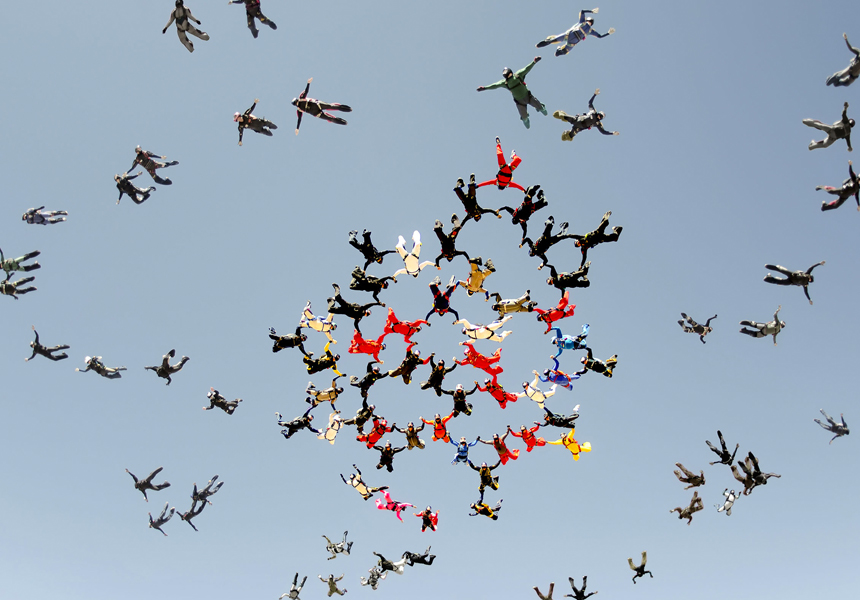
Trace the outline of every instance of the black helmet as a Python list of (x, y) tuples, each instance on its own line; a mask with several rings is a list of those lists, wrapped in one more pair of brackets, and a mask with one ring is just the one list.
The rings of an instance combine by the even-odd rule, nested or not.
[(513, 75), (513, 71), (510, 68), (506, 67), (503, 70), (503, 76), (506, 80), (507, 79)]

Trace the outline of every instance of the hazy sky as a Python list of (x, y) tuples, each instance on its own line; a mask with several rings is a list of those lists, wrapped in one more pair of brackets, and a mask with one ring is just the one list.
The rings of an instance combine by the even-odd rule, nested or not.
[[(263, 1), (263, 12), (279, 25), (251, 38), (242, 7), (197, 0), (188, 3), (212, 39), (188, 54), (172, 29), (161, 36), (174, 2), (45, 2), (1, 21), (4, 200), (0, 214), (0, 245), (8, 258), (41, 249), (34, 294), (1, 300), (4, 415), (0, 467), (0, 597), (13, 599), (276, 598), (288, 590), (295, 572), (310, 576), (301, 598), (321, 598), (328, 590), (315, 577), (342, 573), (350, 598), (529, 598), (555, 580), (560, 599), (571, 575), (605, 598), (854, 598), (858, 589), (857, 446), (852, 436), (834, 441), (813, 422), (821, 410), (857, 422), (852, 366), (857, 358), (857, 213), (852, 200), (836, 212), (822, 213), (816, 185), (841, 185), (853, 156), (843, 142), (809, 153), (807, 144), (820, 133), (802, 126), (802, 118), (838, 121), (844, 101), (860, 116), (860, 87), (826, 88), (825, 78), (851, 61), (841, 33), (860, 46), (853, 2), (753, 2), (748, 4), (604, 2), (594, 28), (614, 36), (588, 39), (562, 58), (534, 44), (573, 25), (582, 6), (563, 1), (293, 4)], [(577, 314), (560, 323), (567, 334), (589, 322), (595, 357), (619, 356), (612, 380), (591, 372), (546, 403), (565, 415), (581, 404), (576, 437), (594, 448), (577, 462), (560, 446), (541, 447), (496, 470), (502, 487), (485, 498), (505, 501), (498, 521), (466, 516), (477, 497), (478, 476), (464, 465), (450, 466), (455, 450), (423, 433), (427, 448), (397, 454), (394, 473), (374, 469), (378, 458), (343, 429), (333, 447), (304, 431), (285, 442), (273, 414), (291, 418), (306, 411), (305, 385), (329, 386), (330, 371), (309, 377), (297, 349), (272, 354), (267, 329), (292, 332), (308, 299), (321, 314), (336, 281), (348, 300), (368, 302), (371, 295), (347, 290), (352, 268), (364, 260), (346, 243), (349, 230), (368, 228), (382, 250), (420, 230), (425, 260), (439, 253), (432, 223), (463, 211), (452, 189), (458, 178), (495, 176), (494, 137), (523, 159), (513, 180), (543, 187), (549, 204), (530, 223), (535, 236), (549, 215), (584, 234), (610, 209), (622, 239), (589, 251), (591, 288), (572, 292)], [(543, 309), (559, 300), (509, 218), (468, 222), (457, 241), (462, 250), (496, 263), (487, 288), (511, 299), (528, 290)], [(499, 381), (512, 392), (549, 365), (554, 348), (533, 315), (519, 313), (506, 326)], [(418, 389), (429, 368), (420, 366), (410, 386), (386, 378), (370, 390), (379, 414), (399, 425), (451, 409), (451, 399)], [(730, 517), (715, 512), (724, 489), (742, 487), (706, 447), (718, 429), (780, 478), (738, 500)], [(503, 410), (487, 394), (477, 393), (472, 414), (449, 422), (452, 436), (485, 437), (541, 419), (541, 410), (525, 398)], [(137, 144), (181, 163), (161, 173), (173, 179), (142, 205), (117, 201), (113, 175), (129, 168)], [(430, 280), (469, 274), (463, 257), (393, 285), (380, 296), (403, 320), (421, 319), (431, 307)], [(340, 482), (356, 463), (371, 485), (389, 485), (394, 499), (440, 510), (439, 531), (420, 533), (420, 520), (408, 514), (402, 524)], [(217, 473), (226, 484), (192, 529), (175, 517), (161, 534), (148, 529), (147, 512), (169, 505), (188, 510), (191, 490)], [(542, 55), (526, 82), (551, 115), (532, 114), (526, 131), (506, 90), (474, 91)], [(291, 102), (312, 76), (311, 97), (352, 105), (346, 128), (306, 117), (297, 137)], [(374, 550), (392, 559), (430, 546), (437, 560), (388, 577), (374, 593), (357, 580), (375, 563)], [(552, 111), (582, 112), (598, 86), (596, 105), (617, 137), (586, 131), (567, 144)], [(461, 357), (463, 336), (447, 315), (414, 337), (423, 356)], [(671, 473), (676, 461), (705, 474), (704, 509), (689, 527), (667, 511), (693, 496)], [(821, 260), (808, 304), (801, 290), (764, 284), (766, 262), (802, 270)], [(279, 124), (272, 139), (247, 131), (242, 148), (231, 116), (257, 99), (256, 113)], [(769, 321), (778, 305), (787, 324), (775, 345), (738, 334), (739, 320)], [(341, 371), (361, 376), (369, 358), (347, 354), (353, 324), (336, 317)], [(192, 358), (170, 386), (145, 370), (170, 349)], [(69, 360), (26, 362), (34, 324), (45, 344), (70, 344)], [(459, 289), (451, 305), (473, 323), (493, 320), (490, 304)], [(93, 354), (129, 369), (117, 382), (73, 371)], [(124, 470), (143, 476), (160, 465), (172, 487), (143, 499)], [(46, 228), (22, 223), (21, 213), (40, 205), (69, 211), (68, 222)], [(233, 415), (202, 411), (210, 385), (243, 402)], [(718, 314), (705, 346), (676, 325), (682, 311), (701, 321)], [(522, 193), (486, 187), (477, 196), (484, 207), (518, 206)], [(581, 255), (570, 241), (548, 252), (559, 270), (575, 270)], [(633, 583), (625, 560), (645, 550), (655, 577)], [(346, 529), (353, 554), (328, 561), (322, 534), (338, 539)], [(387, 370), (401, 363), (406, 344), (391, 335), (382, 356)], [(485, 377), (472, 367), (459, 367), (444, 380), (446, 389)], [(380, 335), (387, 309), (377, 308), (360, 324), (367, 337)], [(337, 404), (346, 418), (361, 405), (358, 390), (349, 387)], [(395, 254), (368, 271), (388, 276), (402, 265)], [(575, 372), (582, 352), (565, 351), (561, 369)], [(307, 348), (319, 356), (326, 337), (310, 331)], [(473, 461), (496, 461), (491, 446), (471, 450)], [(499, 344), (481, 341), (475, 348), (489, 355)], [(327, 422), (328, 406), (319, 406), (314, 424)], [(538, 433), (557, 440), (562, 429)]]

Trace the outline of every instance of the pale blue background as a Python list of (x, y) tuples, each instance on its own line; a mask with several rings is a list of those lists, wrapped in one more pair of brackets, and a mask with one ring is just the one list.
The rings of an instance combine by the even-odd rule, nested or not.
[[(810, 154), (803, 118), (837, 121), (844, 101), (860, 116), (860, 87), (825, 88), (825, 78), (850, 62), (841, 33), (860, 43), (854, 2), (602, 2), (595, 27), (618, 32), (602, 41), (591, 37), (563, 58), (533, 44), (572, 25), (581, 6), (570, 2), (262, 3), (279, 28), (251, 38), (242, 7), (200, 0), (188, 4), (212, 38), (186, 53), (172, 29), (162, 36), (173, 2), (46, 2), (6, 7), (0, 31), (3, 195), (0, 244), (9, 257), (40, 249), (37, 291), (18, 300), (0, 298), (3, 417), (0, 433), (0, 597), (13, 599), (278, 598), (297, 571), (310, 576), (302, 598), (324, 597), (315, 575), (344, 572), (349, 595), (379, 598), (529, 598), (555, 580), (557, 598), (568, 592), (566, 578), (586, 576), (601, 598), (854, 598), (858, 589), (857, 446), (852, 436), (834, 442), (812, 422), (821, 407), (856, 423), (858, 215), (852, 203), (822, 215), (816, 185), (839, 185), (848, 172), (844, 142)], [(275, 410), (290, 418), (303, 412), (307, 374), (296, 350), (273, 355), (266, 328), (292, 331), (308, 298), (319, 313), (337, 280), (350, 301), (366, 295), (345, 290), (359, 255), (345, 243), (348, 230), (369, 228), (382, 249), (420, 229), (427, 259), (438, 253), (432, 223), (462, 209), (451, 189), (457, 178), (494, 176), (494, 136), (524, 159), (514, 180), (543, 186), (551, 205), (532, 220), (535, 233), (549, 214), (584, 234), (610, 209), (623, 238), (592, 251), (591, 289), (575, 291), (576, 315), (562, 324), (573, 332), (588, 321), (596, 357), (620, 356), (612, 381), (592, 373), (547, 403), (559, 413), (582, 404), (577, 437), (595, 449), (575, 464), (563, 447), (541, 447), (498, 470), (504, 506), (498, 522), (465, 516), (476, 496), (477, 474), (450, 463), (454, 448), (438, 443), (396, 456), (394, 474), (375, 472), (376, 458), (345, 431), (333, 447), (304, 432), (285, 443), (274, 422)], [(508, 220), (485, 219), (462, 230), (460, 247), (496, 263), (488, 288), (514, 298), (528, 288), (544, 308), (557, 302)], [(533, 113), (526, 131), (506, 91), (474, 92), (500, 78), (502, 67), (522, 68), (538, 53), (544, 57), (527, 81), (550, 111), (583, 112), (595, 87), (614, 139), (591, 131), (562, 144), (562, 122)], [(738, 485), (703, 444), (719, 429), (782, 477), (738, 501), (731, 518), (715, 512), (724, 488)], [(515, 315), (503, 346), (501, 382), (511, 391), (549, 364), (550, 344), (532, 315)], [(136, 144), (180, 161), (146, 204), (116, 203), (113, 175), (129, 168)], [(339, 480), (355, 461), (372, 485), (389, 484), (396, 499), (441, 510), (439, 532), (420, 534), (420, 520), (381, 513)], [(382, 415), (401, 424), (450, 409), (450, 399), (384, 379), (370, 395)], [(474, 414), (451, 421), (451, 434), (472, 439), (541, 418), (525, 399), (503, 411), (479, 393)], [(169, 503), (187, 511), (192, 482), (202, 484), (217, 472), (226, 483), (193, 530), (176, 518), (161, 535), (148, 529), (146, 513)], [(347, 128), (307, 118), (297, 138), (290, 101), (313, 75), (312, 97), (354, 106)], [(357, 583), (380, 552), (392, 558), (431, 545), (438, 562), (389, 577), (375, 593)], [(382, 296), (402, 319), (418, 319), (429, 310), (431, 270), (401, 281)], [(692, 496), (672, 475), (675, 461), (706, 472), (705, 506), (689, 528), (667, 512)], [(762, 284), (765, 262), (803, 269), (820, 260), (809, 306), (800, 290)], [(459, 329), (437, 316), (416, 338), (424, 355), (461, 356)], [(257, 113), (280, 125), (273, 139), (248, 132), (240, 149), (231, 115), (258, 99)], [(768, 320), (779, 303), (787, 325), (777, 345), (737, 334), (740, 319)], [(25, 362), (33, 323), (48, 344), (69, 343), (70, 360)], [(171, 348), (192, 358), (170, 387), (145, 370)], [(143, 475), (161, 464), (172, 487), (143, 501), (124, 469)], [(21, 212), (41, 204), (70, 211), (68, 223), (44, 228), (22, 224)], [(130, 369), (119, 382), (73, 372), (94, 354)], [(245, 400), (233, 416), (201, 411), (209, 386)], [(681, 310), (702, 321), (719, 313), (706, 346), (676, 325)], [(459, 290), (452, 305), (473, 322), (493, 319), (488, 304)], [(347, 528), (355, 544), (352, 555), (328, 562), (321, 534), (337, 537)], [(342, 370), (361, 375), (366, 358), (346, 355), (352, 323), (338, 318)], [(631, 584), (626, 558), (644, 550), (655, 577)], [(551, 261), (567, 271), (579, 264), (579, 251), (567, 242), (550, 250)], [(519, 203), (520, 193), (483, 188), (478, 198), (485, 207)], [(446, 388), (484, 376), (463, 366), (447, 377)], [(390, 336), (385, 368), (399, 365), (405, 345)], [(381, 332), (385, 308), (361, 322), (368, 336)], [(437, 274), (466, 278), (465, 261), (460, 257)], [(360, 404), (351, 388), (338, 404), (346, 417)], [(388, 275), (400, 266), (391, 256), (369, 272)], [(494, 461), (493, 449), (479, 446), (472, 459)], [(308, 347), (319, 355), (325, 338), (312, 333)], [(565, 353), (562, 369), (576, 370), (578, 355)], [(326, 372), (312, 378), (320, 388), (331, 381)]]

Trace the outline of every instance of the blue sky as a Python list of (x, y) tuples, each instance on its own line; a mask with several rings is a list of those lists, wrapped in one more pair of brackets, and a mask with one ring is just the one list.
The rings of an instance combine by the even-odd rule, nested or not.
[[(2, 303), (5, 414), (2, 420), (0, 596), (16, 599), (146, 597), (275, 598), (287, 590), (295, 572), (310, 575), (302, 598), (323, 597), (317, 574), (342, 573), (351, 597), (533, 597), (531, 589), (584, 576), (603, 599), (631, 594), (627, 559), (647, 550), (654, 579), (638, 580), (637, 597), (761, 598), (854, 597), (857, 587), (856, 444), (851, 436), (835, 441), (811, 421), (821, 408), (854, 422), (852, 363), (856, 359), (857, 211), (850, 205), (822, 214), (816, 185), (839, 185), (848, 173), (845, 143), (812, 152), (803, 117), (835, 122), (847, 100), (856, 119), (859, 87), (828, 88), (823, 81), (851, 60), (841, 35), (860, 45), (850, 2), (756, 2), (736, 12), (708, 3), (602, 2), (594, 28), (617, 34), (584, 42), (563, 58), (534, 44), (573, 25), (580, 7), (567, 2), (330, 3), (321, 8), (264, 1), (262, 11), (279, 25), (252, 39), (241, 7), (197, 0), (188, 4), (212, 38), (189, 54), (165, 25), (173, 3), (45, 1), (35, 17), (11, 15), (0, 23), (5, 134), (0, 141), (5, 186), (0, 221), (0, 246), (9, 257), (40, 249), (35, 293)], [(351, 270), (362, 258), (346, 243), (348, 230), (369, 228), (380, 249), (421, 230), (427, 259), (439, 252), (432, 225), (463, 211), (451, 189), (458, 177), (495, 175), (494, 137), (523, 158), (514, 181), (542, 186), (551, 205), (532, 218), (532, 232), (551, 214), (579, 234), (595, 228), (606, 209), (624, 230), (620, 241), (590, 251), (592, 287), (572, 293), (577, 314), (561, 323), (573, 334), (587, 321), (596, 357), (619, 356), (612, 380), (591, 373), (547, 402), (556, 413), (581, 405), (576, 438), (594, 447), (575, 464), (563, 448), (544, 446), (499, 469), (501, 488), (486, 499), (505, 498), (498, 522), (466, 516), (479, 479), (439, 442), (396, 456), (394, 473), (375, 471), (376, 458), (344, 430), (333, 447), (304, 432), (285, 442), (273, 416), (302, 414), (307, 381), (328, 386), (329, 373), (308, 377), (297, 350), (272, 354), (266, 330), (292, 331), (307, 300), (321, 313), (336, 281), (349, 301), (366, 296), (347, 290)], [(462, 229), (459, 246), (497, 265), (486, 286), (510, 299), (529, 289), (542, 308), (558, 301), (509, 219), (484, 219)], [(526, 82), (551, 111), (582, 112), (595, 88), (613, 138), (586, 131), (569, 144), (561, 142), (562, 122), (533, 113), (526, 131), (507, 92), (474, 90), (542, 55)], [(724, 488), (739, 486), (704, 446), (719, 430), (781, 477), (737, 502), (730, 518), (715, 512)], [(512, 391), (548, 364), (553, 348), (532, 315), (515, 315), (502, 347), (503, 385)], [(370, 393), (381, 414), (400, 425), (450, 409), (450, 400), (417, 388), (428, 369), (422, 366), (411, 385), (384, 379)], [(116, 203), (113, 175), (129, 168), (137, 145), (181, 162), (145, 204)], [(539, 409), (524, 399), (503, 411), (485, 394), (477, 394), (474, 414), (451, 421), (451, 434), (472, 439), (540, 419)], [(396, 499), (441, 510), (439, 531), (420, 533), (420, 519), (383, 514), (340, 481), (355, 462), (372, 485), (389, 485)], [(469, 273), (464, 258), (393, 285), (381, 298), (404, 319), (420, 319), (430, 309), (429, 281)], [(166, 526), (167, 538), (147, 529), (147, 514), (165, 503), (187, 511), (191, 489), (217, 473), (226, 484), (192, 529), (176, 518)], [(438, 561), (391, 576), (374, 592), (357, 584), (379, 552), (393, 558), (431, 545)], [(352, 105), (346, 128), (306, 118), (297, 137), (292, 100), (312, 76), (311, 97)], [(678, 461), (708, 478), (700, 492), (706, 507), (688, 527), (667, 511), (691, 499), (672, 473)], [(460, 356), (460, 329), (437, 316), (416, 338), (424, 355)], [(766, 262), (803, 270), (820, 260), (810, 307), (800, 290), (764, 284)], [(248, 132), (241, 148), (231, 116), (257, 99), (256, 113), (279, 124), (272, 139)], [(769, 320), (779, 304), (786, 323), (777, 345), (737, 334), (740, 319)], [(192, 359), (169, 387), (144, 369), (172, 348)], [(34, 324), (47, 344), (71, 344), (69, 360), (25, 362)], [(143, 475), (160, 465), (171, 487), (143, 501), (124, 469)], [(68, 223), (44, 228), (21, 223), (23, 210), (42, 205), (70, 212)], [(129, 369), (118, 382), (75, 372), (89, 354)], [(451, 303), (470, 322), (492, 321), (489, 305), (458, 290)], [(352, 324), (337, 318), (342, 371), (360, 376), (367, 360), (347, 354)], [(210, 386), (244, 401), (233, 416), (201, 410)], [(677, 326), (682, 310), (699, 321), (718, 313), (706, 346)], [(353, 555), (326, 562), (323, 533), (334, 539), (349, 529)], [(489, 208), (520, 203), (519, 192), (481, 188), (478, 199)], [(566, 241), (548, 253), (562, 271), (579, 265), (579, 251)], [(398, 366), (406, 347), (392, 336), (382, 356), (388, 369)], [(367, 335), (380, 334), (387, 310), (377, 308), (361, 325)], [(446, 388), (484, 376), (461, 366), (446, 379)], [(361, 402), (350, 388), (337, 404), (349, 416)], [(401, 266), (389, 256), (369, 273), (389, 275)], [(575, 371), (579, 354), (564, 352), (561, 369)], [(495, 460), (491, 447), (474, 447), (473, 460)], [(307, 348), (319, 355), (325, 337), (311, 333)], [(498, 345), (482, 341), (476, 348), (489, 355)]]

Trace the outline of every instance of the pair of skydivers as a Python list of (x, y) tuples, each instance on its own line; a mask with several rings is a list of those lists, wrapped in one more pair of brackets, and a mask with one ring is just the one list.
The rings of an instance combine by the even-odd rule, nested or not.
[[(183, 0), (176, 0), (175, 9), (171, 12), (170, 19), (162, 31), (164, 35), (171, 24), (175, 22), (179, 39), (189, 52), (193, 52), (194, 48), (192, 43), (185, 34), (189, 33), (204, 41), (211, 39), (208, 34), (195, 28), (189, 21), (193, 21), (200, 26), (201, 21), (195, 18), (189, 9), (184, 6)], [(258, 31), (256, 27), (255, 19), (275, 30), (278, 28), (275, 23), (262, 14), (260, 6), (260, 0), (229, 0), (227, 4), (244, 4), (246, 9), (247, 24), (254, 38), (258, 38)]]
[(40, 251), (34, 251), (16, 258), (6, 258), (0, 248), (0, 266), (6, 275), (5, 279), (0, 284), (0, 294), (8, 295), (17, 300), (19, 294), (25, 294), (38, 289), (32, 286), (26, 287), (18, 287), (24, 284), (34, 281), (35, 277), (29, 277), (12, 282), (10, 279), (14, 272), (27, 272), (38, 269), (42, 266), (37, 261), (29, 265), (23, 265), (20, 263), (40, 255)]
[[(584, 576), (581, 590), (576, 587), (574, 578), (569, 577), (569, 582), (573, 592), (573, 594), (567, 594), (564, 596), (574, 598), (574, 600), (585, 600), (591, 596), (596, 594), (599, 592), (591, 592), (586, 594), (587, 576)], [(533, 589), (541, 600), (553, 600), (554, 586), (554, 582), (549, 583), (549, 589), (546, 595), (542, 594), (537, 586), (534, 586)]]

